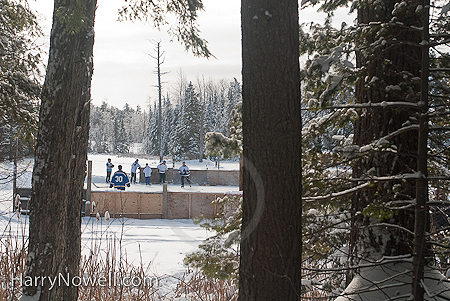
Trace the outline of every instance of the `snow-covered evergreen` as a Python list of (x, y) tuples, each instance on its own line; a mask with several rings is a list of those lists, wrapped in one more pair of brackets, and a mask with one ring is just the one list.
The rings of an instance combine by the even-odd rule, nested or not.
[(175, 147), (174, 155), (181, 159), (192, 159), (197, 157), (199, 145), (201, 124), (201, 109), (198, 92), (195, 89), (191, 81), (186, 89), (182, 103), (182, 108), (181, 113), (177, 127), (178, 144)]
[(164, 113), (162, 117), (162, 144), (163, 154), (166, 155), (171, 154), (172, 146), (171, 142), (171, 138), (175, 135), (176, 130), (175, 121), (175, 116), (174, 109), (170, 100), (169, 96), (164, 98), (163, 109)]
[(147, 151), (147, 154), (158, 156), (159, 154), (158, 130), (158, 121), (159, 123), (158, 109), (156, 103), (154, 103), (154, 105), (150, 115), (149, 116), (149, 120), (148, 127), (146, 132), (146, 136), (148, 143), (146, 151)]
[[(161, 116), (162, 122), (162, 146), (163, 156), (184, 159), (197, 159), (204, 156), (203, 137), (208, 132), (221, 132), (228, 135), (230, 122), (233, 108), (242, 99), (240, 83), (235, 79), (229, 83), (225, 80), (193, 83), (179, 84), (179, 90), (164, 97)], [(136, 143), (142, 143), (145, 154), (159, 156), (158, 123), (158, 109), (156, 103), (151, 104), (145, 112), (139, 106), (135, 109), (126, 104), (121, 109), (110, 106), (104, 101), (100, 107), (91, 105), (91, 118), (89, 151), (99, 153), (127, 153), (131, 151), (131, 146)]]
[(124, 117), (122, 113), (117, 114), (120, 115), (114, 121), (114, 148), (113, 150), (118, 153), (123, 154), (128, 153), (130, 145), (129, 142), (128, 135), (125, 128), (124, 121)]

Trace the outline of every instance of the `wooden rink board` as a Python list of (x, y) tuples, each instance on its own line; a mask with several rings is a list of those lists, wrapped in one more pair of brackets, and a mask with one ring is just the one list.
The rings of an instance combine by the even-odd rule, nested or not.
[(111, 217), (122, 217), (145, 218), (162, 218), (162, 204), (163, 196), (159, 193), (149, 193), (127, 192), (115, 191), (113, 192), (92, 192), (91, 197), (91, 201), (95, 202), (96, 206), (93, 213), (99, 212), (102, 217), (107, 210), (109, 212)]
[(172, 192), (168, 192), (168, 219), (189, 219), (201, 216), (201, 215), (210, 218), (214, 216), (217, 213), (216, 206), (211, 204), (218, 196), (222, 196), (222, 194), (200, 193), (192, 193)]
[[(125, 217), (143, 219), (159, 219), (164, 218), (163, 207), (163, 193), (122, 192), (116, 191), (112, 192), (92, 192), (91, 200), (95, 203), (95, 208), (90, 214), (95, 216), (97, 212), (103, 217), (107, 210), (112, 218), (121, 217)], [(196, 217), (203, 216), (210, 218), (214, 217), (221, 210), (211, 203), (218, 197), (222, 197), (224, 194), (210, 193), (195, 193), (173, 192), (167, 192), (167, 219), (191, 219)]]

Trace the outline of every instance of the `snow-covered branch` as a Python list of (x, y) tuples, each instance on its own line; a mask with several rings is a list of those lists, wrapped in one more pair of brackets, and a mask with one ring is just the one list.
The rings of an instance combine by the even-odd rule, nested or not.
[(370, 181), (388, 181), (399, 180), (416, 179), (424, 177), (424, 175), (418, 172), (414, 172), (416, 173), (406, 173), (397, 175), (387, 176), (382, 176), (380, 177), (374, 176), (363, 178), (354, 178), (351, 180), (356, 181), (364, 181), (362, 180)]
[[(320, 233), (328, 229), (333, 228), (340, 224), (347, 222), (355, 218), (355, 216), (345, 219), (341, 220), (333, 224), (331, 224), (325, 227), (321, 227), (321, 228), (313, 232), (309, 233), (305, 233), (304, 232), (303, 237), (315, 235)], [(360, 212), (359, 216), (361, 214)]]
[(369, 186), (369, 183), (366, 183), (359, 185), (349, 189), (335, 193), (331, 193), (327, 195), (323, 196), (308, 197), (304, 198), (303, 199), (304, 202), (307, 203), (318, 201), (328, 200), (328, 199), (342, 196), (353, 193), (359, 190)]
[(337, 272), (347, 270), (354, 270), (364, 268), (368, 268), (373, 267), (380, 266), (393, 263), (410, 262), (412, 261), (412, 258), (410, 254), (405, 255), (396, 256), (388, 257), (383, 257), (379, 260), (373, 261), (365, 261), (369, 263), (365, 263), (346, 267), (332, 268), (322, 268), (318, 269), (316, 268), (302, 267), (302, 269), (307, 271), (322, 272), (324, 273), (329, 272)]
[(430, 68), (429, 71), (432, 72), (450, 72), (450, 68)]
[(390, 107), (402, 106), (411, 107), (418, 107), (418, 103), (408, 102), (402, 102), (388, 101), (384, 101), (379, 103), (375, 103), (369, 102), (370, 103), (352, 104), (347, 104), (328, 106), (327, 108), (331, 109), (348, 108), (372, 108), (379, 107), (383, 108)]
[(441, 42), (430, 43), (430, 46), (433, 47), (444, 45), (450, 43), (450, 39), (446, 39), (448, 40), (445, 40)]
[(414, 232), (404, 227), (400, 226), (396, 224), (384, 223), (375, 223), (373, 224), (369, 224), (371, 225), (367, 227), (386, 227), (395, 228), (406, 232), (412, 235), (414, 235)]

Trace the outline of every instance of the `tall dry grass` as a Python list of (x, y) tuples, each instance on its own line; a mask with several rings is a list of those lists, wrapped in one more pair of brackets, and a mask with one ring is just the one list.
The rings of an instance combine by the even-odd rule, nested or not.
[(178, 279), (178, 283), (174, 291), (174, 298), (186, 298), (186, 300), (199, 301), (234, 301), (238, 299), (238, 292), (235, 281), (234, 279), (222, 280), (209, 278), (197, 270), (187, 270), (187, 271), (182, 278)]
[[(208, 278), (197, 271), (188, 270), (185, 274), (179, 277), (168, 275), (158, 277), (151, 273), (151, 263), (144, 263), (142, 259), (136, 266), (128, 262), (121, 242), (122, 236), (106, 235), (108, 229), (106, 226), (101, 234), (92, 234), (90, 242), (83, 244), (83, 255), (80, 264), (80, 272), (79, 279), (84, 282), (79, 287), (79, 301), (110, 301), (129, 300), (138, 301), (142, 300), (149, 301), (157, 300), (166, 301), (186, 300), (195, 301), (230, 301), (237, 300), (237, 288), (232, 280), (224, 281)], [(0, 234), (0, 301), (12, 301), (19, 300), (21, 295), (20, 278), (24, 275), (28, 243), (27, 222), (27, 216), (13, 215)], [(14, 217), (18, 222), (11, 222)], [(129, 279), (125, 284), (123, 279)], [(96, 230), (91, 233), (98, 233)]]
[[(0, 300), (18, 300), (21, 295), (21, 284), (19, 280), (21, 276), (24, 273), (27, 253), (26, 252), (27, 240), (26, 225), (27, 219), (22, 219), (19, 227), (14, 228), (12, 223), (8, 222), (4, 229), (2, 230), (0, 238)], [(20, 216), (14, 216), (13, 218), (20, 218)]]

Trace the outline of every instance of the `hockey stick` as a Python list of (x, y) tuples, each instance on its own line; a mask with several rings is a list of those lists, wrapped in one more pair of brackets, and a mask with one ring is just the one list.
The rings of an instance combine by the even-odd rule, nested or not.
[(99, 186), (95, 183), (91, 183), (97, 188), (110, 188), (109, 184), (108, 186)]

